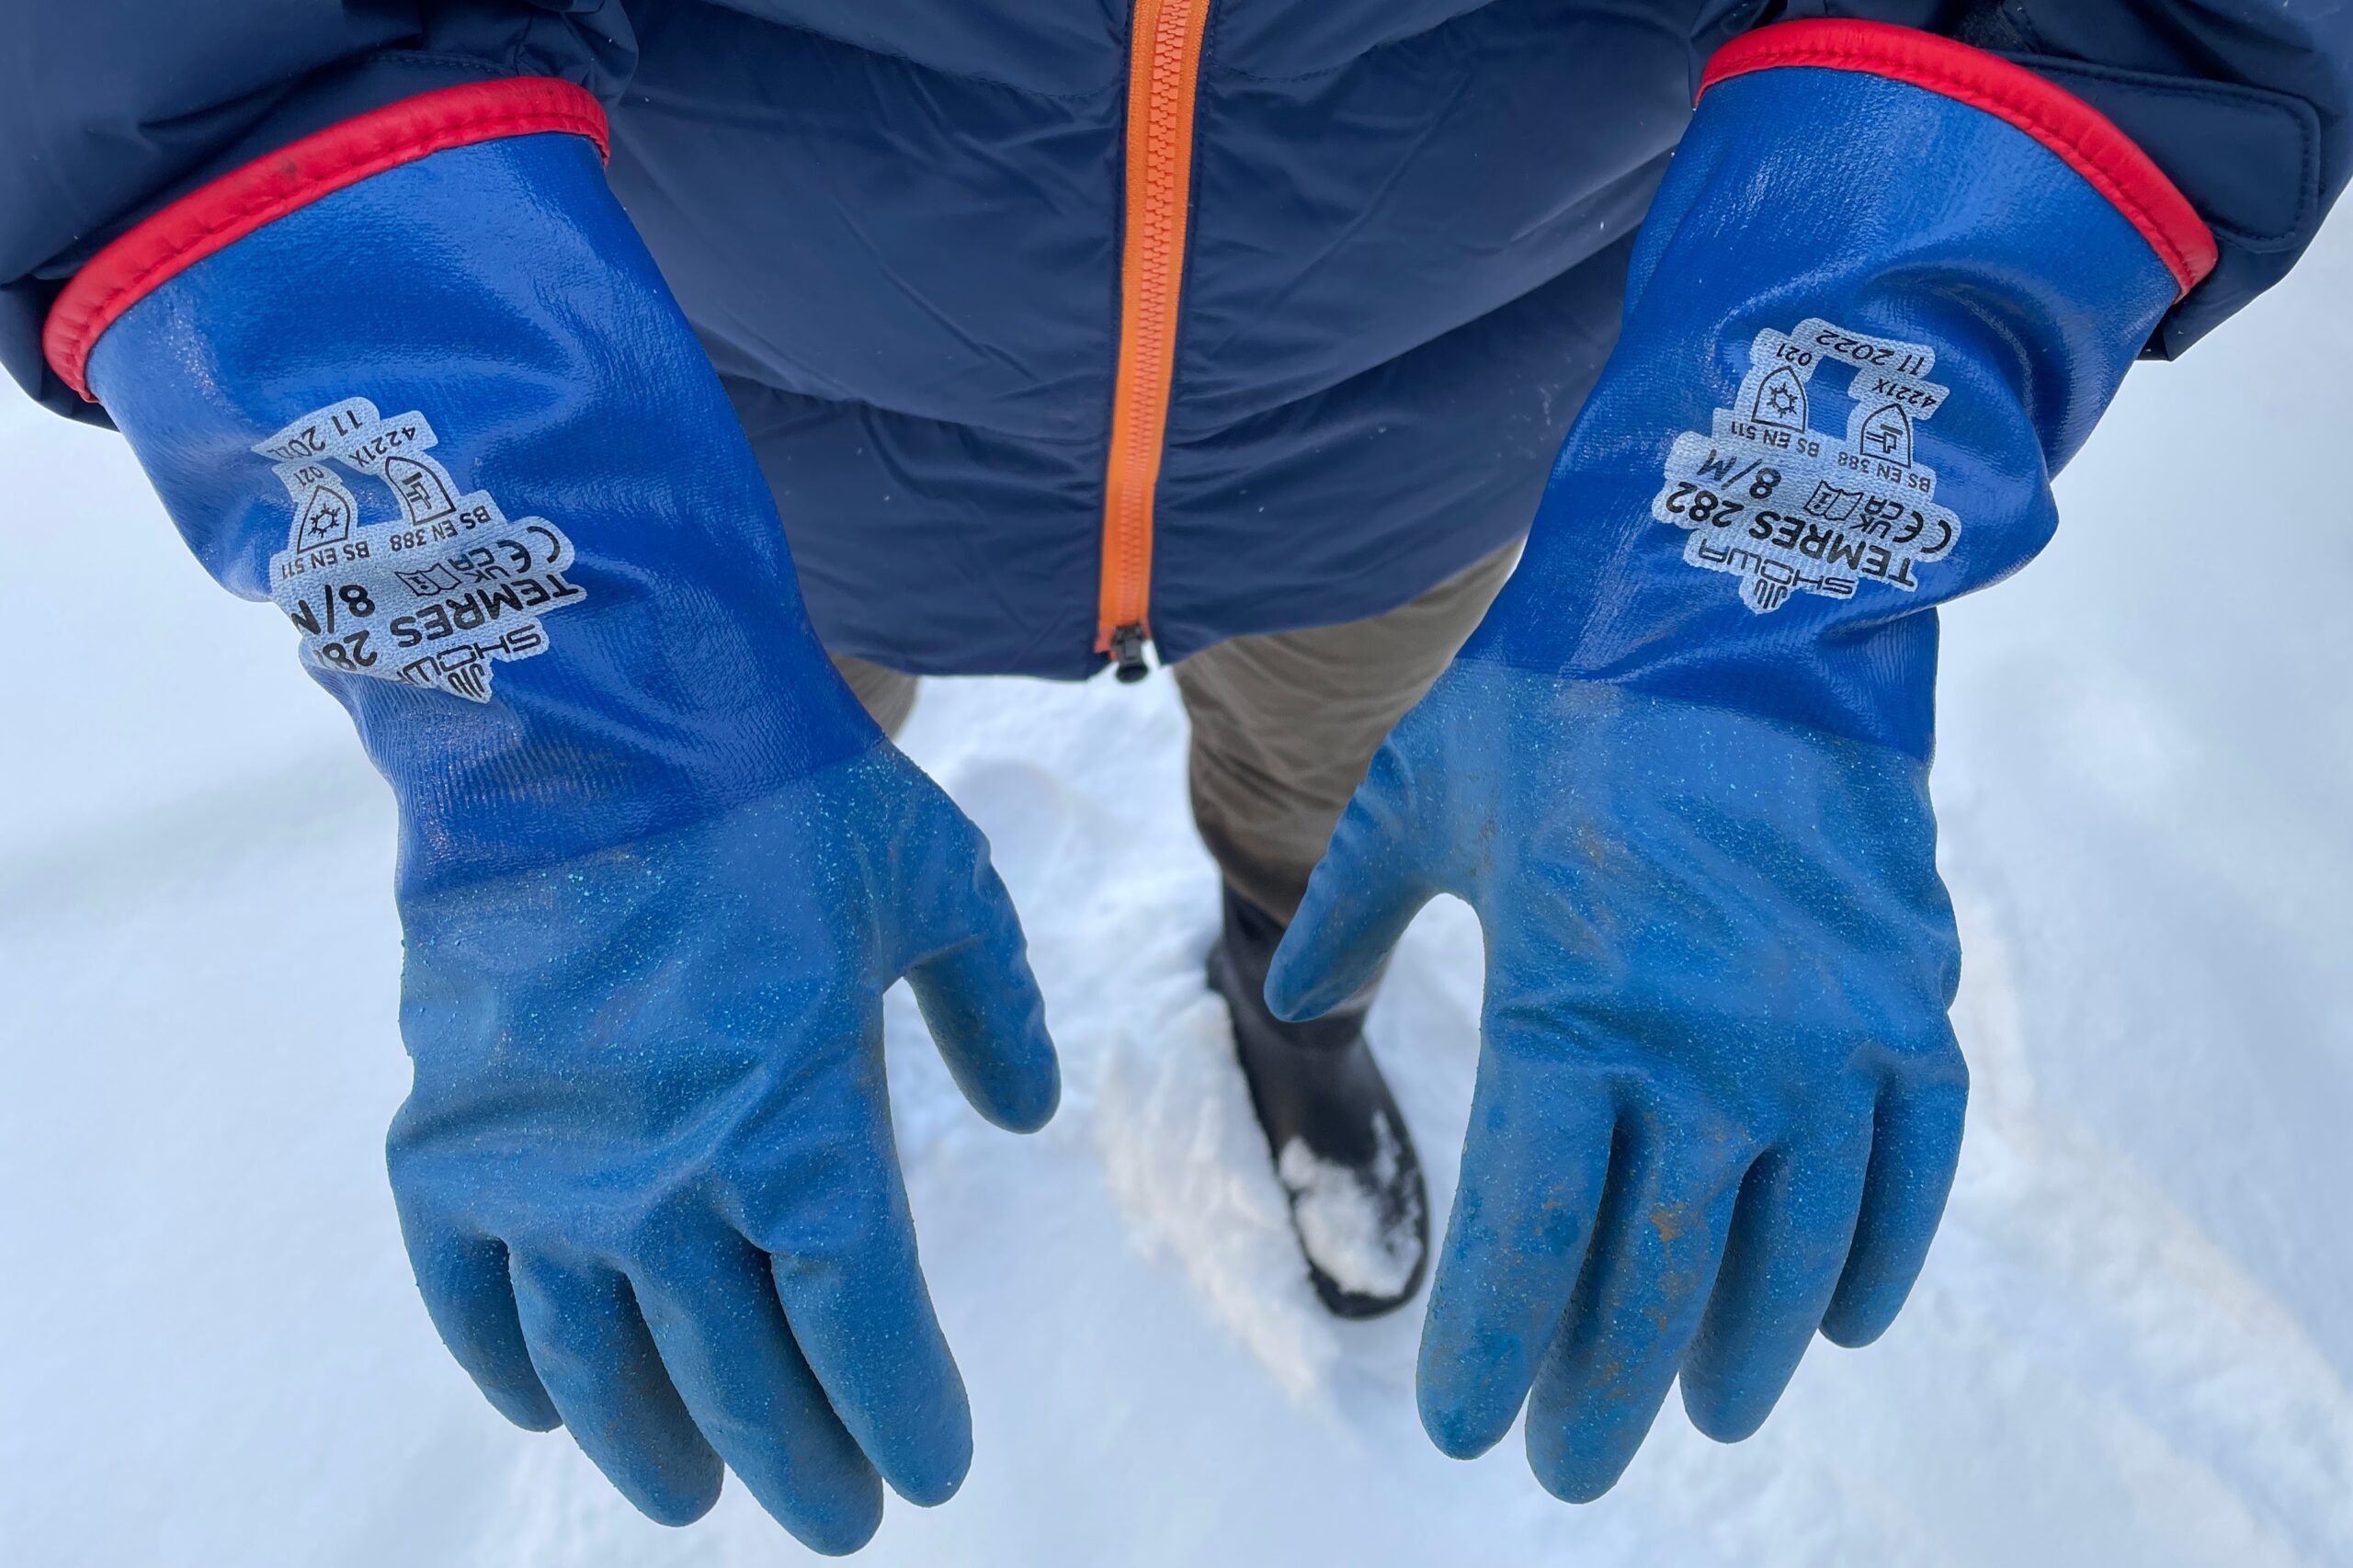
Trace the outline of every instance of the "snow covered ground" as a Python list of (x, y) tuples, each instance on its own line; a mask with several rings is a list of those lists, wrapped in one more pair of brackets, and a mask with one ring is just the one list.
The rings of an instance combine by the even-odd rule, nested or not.
[[(876, 1564), (2221, 1564), (2353, 1563), (2353, 917), (2352, 513), (2336, 473), (2351, 454), (2353, 228), (2343, 222), (2297, 277), (2179, 367), (2143, 369), (2063, 489), (2068, 522), (2043, 562), (1949, 617), (1938, 795), (1970, 962), (1959, 1017), (1978, 1085), (1960, 1186), (1923, 1284), (1893, 1333), (1860, 1354), (1819, 1346), (1761, 1437), (1723, 1449), (1669, 1412), (1620, 1488), (1585, 1509), (1541, 1494), (1512, 1442), (1466, 1466), (1428, 1448), (1409, 1396), (1417, 1316), (1342, 1326), (1313, 1304), (1199, 964), (1215, 918), (1211, 871), (1185, 822), (1173, 686), (936, 684), (905, 740), (986, 829), (1028, 922), (1068, 1075), (1062, 1117), (1029, 1141), (986, 1130), (959, 1102), (903, 995), (894, 1000), (892, 1086), (929, 1275), (978, 1411), (978, 1460), (961, 1497), (929, 1513), (896, 1505), (870, 1556)], [(630, 1512), (561, 1436), (528, 1437), (500, 1423), (438, 1347), (410, 1287), (381, 1172), (381, 1131), (407, 1079), (392, 1021), (399, 942), (388, 893), (390, 804), (273, 613), (219, 595), (178, 547), (119, 443), (0, 399), (0, 1562), (11, 1565), (770, 1564), (804, 1555), (735, 1490), (702, 1525), (668, 1532)], [(1476, 926), (1446, 904), (1415, 928), (1372, 1024), (1446, 1208), (1475, 1052)]]

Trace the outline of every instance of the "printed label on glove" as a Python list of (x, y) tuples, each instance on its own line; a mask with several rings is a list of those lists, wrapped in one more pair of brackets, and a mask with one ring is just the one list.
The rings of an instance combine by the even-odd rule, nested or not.
[[(1758, 615), (1776, 610), (1796, 591), (1848, 598), (1867, 581), (1914, 592), (1920, 568), (1947, 557), (1961, 532), (1958, 517), (1935, 503), (1937, 474), (1914, 460), (1914, 427), (1941, 408), (1949, 391), (1927, 380), (1936, 358), (1928, 347), (1853, 334), (1819, 319), (1807, 319), (1788, 335), (1769, 328), (1758, 334), (1734, 407), (1715, 409), (1711, 433), (1683, 431), (1675, 439), (1652, 510), (1654, 520), (1688, 530), (1685, 562), (1740, 577), (1742, 600)], [(1810, 426), (1814, 372), (1827, 363), (1851, 369), (1844, 438), (1833, 438)]]
[[(295, 507), (288, 548), (271, 558), (272, 599), (302, 631), (304, 654), (319, 667), (445, 691), (478, 703), (489, 702), (494, 663), (532, 656), (549, 646), (541, 618), (587, 597), (566, 574), (574, 556), (570, 540), (547, 519), (532, 517), (510, 521), (485, 490), (461, 493), (447, 469), (429, 454), (438, 438), (423, 415), (413, 411), (384, 419), (369, 400), (350, 397), (298, 420), (252, 449), (271, 460)], [(357, 499), (337, 468), (381, 483), (401, 508), (399, 519), (362, 525)]]

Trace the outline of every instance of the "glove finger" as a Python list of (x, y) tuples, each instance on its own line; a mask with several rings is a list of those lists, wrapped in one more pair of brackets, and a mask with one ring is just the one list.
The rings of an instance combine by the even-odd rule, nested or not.
[(1848, 1254), (1862, 1193), (1869, 1145), (1869, 1119), (1858, 1113), (1845, 1136), (1812, 1139), (1760, 1157), (1743, 1184), (1713, 1290), (1679, 1376), (1685, 1409), (1698, 1430), (1723, 1443), (1742, 1440), (1760, 1427), (1793, 1375), (1823, 1319)]
[(1924, 1084), (1893, 1085), (1883, 1091), (1877, 1110), (1863, 1199), (1851, 1250), (1821, 1329), (1824, 1335), (1839, 1346), (1858, 1348), (1882, 1335), (1896, 1317), (1921, 1269), (1950, 1190), (1962, 1134), (1967, 1092), (1965, 1071)]
[(1426, 1319), (1417, 1369), (1417, 1398), (1423, 1426), (1441, 1451), (1466, 1460), (1490, 1449), (1508, 1429), (1529, 1392), (1540, 1358), (1558, 1328), (1585, 1258), (1608, 1165), (1615, 1111), (1608, 1085), (1597, 1076), (1511, 1055), (1491, 1006), (1458, 1187)]
[(1421, 908), (1441, 890), (1422, 869), (1423, 836), (1414, 808), (1409, 766), (1394, 742), (1383, 744), (1337, 825), (1270, 964), (1264, 995), (1276, 1017), (1291, 1021), (1317, 1017), (1347, 1001), (1375, 979), (1394, 946)]
[(961, 1092), (979, 1113), (1002, 1128), (1032, 1132), (1051, 1119), (1059, 1101), (1060, 1081), (1056, 1053), (1045, 1023), (1042, 999), (1026, 955), (1026, 938), (1011, 899), (987, 858), (986, 844), (974, 830), (976, 855), (955, 877), (947, 914), (928, 934), (925, 950), (906, 969), (906, 977), (935, 1042)]
[(805, 1545), (835, 1556), (855, 1551), (871, 1538), (882, 1517), (881, 1480), (833, 1410), (790, 1332), (763, 1255), (732, 1233), (678, 1264), (632, 1271), (631, 1283), (660, 1357), (697, 1427), (767, 1511)]
[(526, 1256), (516, 1259), (512, 1273), (522, 1330), (540, 1380), (578, 1446), (631, 1503), (660, 1524), (685, 1525), (702, 1516), (717, 1500), (722, 1486), (722, 1461), (696, 1427), (661, 1359), (626, 1278), (603, 1267), (575, 1267)]
[(563, 1421), (533, 1367), (518, 1317), (505, 1245), (491, 1238), (466, 1235), (412, 1217), (404, 1209), (402, 1217), (404, 1233), (418, 1289), (434, 1326), (446, 1346), (495, 1409), (509, 1421), (529, 1430), (548, 1431)]
[(770, 1255), (771, 1274), (794, 1338), (846, 1427), (891, 1486), (912, 1503), (931, 1506), (954, 1494), (970, 1465), (972, 1441), (968, 1398), (920, 1274), (911, 1215), (891, 1133), (878, 1051), (861, 1057), (870, 1079), (852, 1097), (868, 1119), (843, 1139), (834, 1178), (804, 1188), (793, 1205), (750, 1240)]
[(1561, 1331), (1540, 1365), (1529, 1400), (1525, 1438), (1531, 1468), (1545, 1488), (1570, 1502), (1588, 1502), (1606, 1493), (1624, 1471), (1655, 1418), (1704, 1311), (1748, 1155), (1740, 1140), (1686, 1108), (1655, 1100), (1631, 1108), (1622, 1118), (1593, 1242)]

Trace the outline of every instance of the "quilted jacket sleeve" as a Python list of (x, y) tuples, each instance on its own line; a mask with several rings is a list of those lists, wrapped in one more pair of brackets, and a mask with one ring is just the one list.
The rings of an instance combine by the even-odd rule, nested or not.
[(40, 403), (74, 417), (105, 424), (105, 412), (63, 386), (42, 362), (40, 325), (60, 286), (106, 241), (177, 195), (297, 138), (389, 102), (461, 83), (522, 75), (561, 76), (612, 100), (635, 62), (633, 36), (617, 0), (0, 0), (0, 362)]

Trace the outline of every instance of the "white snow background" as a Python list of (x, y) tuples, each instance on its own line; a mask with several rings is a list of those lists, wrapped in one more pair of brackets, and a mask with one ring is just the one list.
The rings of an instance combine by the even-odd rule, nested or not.
[[(985, 828), (1026, 918), (1068, 1078), (1060, 1119), (1030, 1140), (987, 1130), (958, 1099), (902, 992), (892, 1004), (892, 1088), (929, 1278), (976, 1408), (978, 1458), (961, 1495), (930, 1512), (894, 1503), (868, 1560), (876, 1565), (1320, 1564), (2353, 1564), (2353, 227), (2342, 222), (2297, 275), (2179, 365), (2143, 367), (2061, 490), (2066, 522), (2041, 562), (1948, 615), (1938, 795), (1968, 958), (1958, 1023), (1976, 1077), (1969, 1139), (1947, 1222), (1908, 1311), (1881, 1345), (1855, 1354), (1819, 1343), (1761, 1436), (1732, 1449), (1699, 1437), (1673, 1401), (1621, 1486), (1581, 1509), (1551, 1501), (1527, 1472), (1517, 1435), (1478, 1462), (1445, 1460), (1421, 1436), (1410, 1392), (1419, 1307), (1374, 1325), (1336, 1324), (1313, 1305), (1199, 965), (1214, 925), (1214, 876), (1186, 820), (1173, 685), (935, 683), (904, 741)], [(396, 1035), (391, 804), (276, 613), (222, 595), (181, 549), (121, 445), (0, 397), (0, 1562), (17, 1568), (307, 1565), (780, 1564), (806, 1556), (733, 1487), (704, 1523), (671, 1532), (631, 1513), (560, 1434), (529, 1437), (500, 1422), (438, 1346), (411, 1286), (383, 1177), (381, 1133), (408, 1079)], [(1414, 928), (1371, 1025), (1447, 1209), (1475, 1057), (1476, 925), (1447, 903)]]

